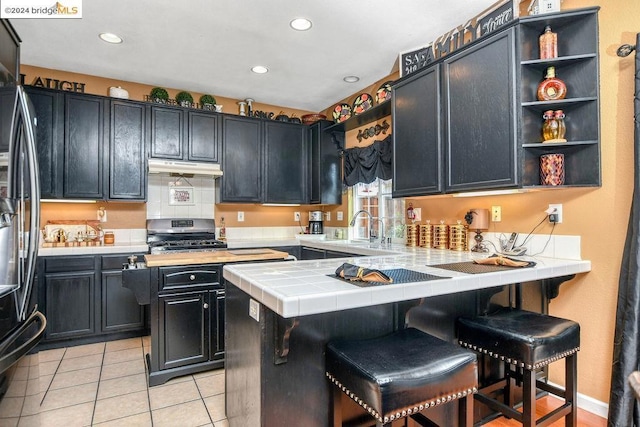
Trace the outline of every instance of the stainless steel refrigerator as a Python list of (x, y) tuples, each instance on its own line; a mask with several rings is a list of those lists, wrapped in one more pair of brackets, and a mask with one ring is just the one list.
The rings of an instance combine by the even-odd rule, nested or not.
[(40, 199), (38, 168), (35, 141), (36, 123), (32, 105), (22, 87), (16, 84), (18, 58), (13, 61), (13, 46), (5, 42), (5, 36), (13, 37), (19, 47), (19, 40), (6, 20), (0, 23), (0, 307), (0, 400), (8, 386), (11, 370), (21, 358), (33, 350), (44, 334), (46, 319), (38, 310), (32, 295), (35, 273), (35, 266), (39, 241)]

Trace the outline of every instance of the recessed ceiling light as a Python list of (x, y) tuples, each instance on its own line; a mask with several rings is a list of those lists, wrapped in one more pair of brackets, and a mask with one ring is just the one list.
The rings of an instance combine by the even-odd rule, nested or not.
[(359, 81), (359, 77), (355, 76), (347, 76), (343, 78), (344, 81), (348, 83), (354, 83)]
[(260, 74), (268, 73), (267, 72), (269, 71), (267, 67), (263, 66), (255, 66), (250, 69), (255, 73)]
[(118, 44), (123, 42), (123, 39), (117, 35), (112, 33), (100, 33), (99, 36), (103, 41), (114, 44)]
[(312, 26), (312, 22), (309, 20), (305, 18), (295, 18), (297, 19), (293, 19), (290, 23), (290, 26), (294, 29), (300, 31), (304, 31), (309, 30)]

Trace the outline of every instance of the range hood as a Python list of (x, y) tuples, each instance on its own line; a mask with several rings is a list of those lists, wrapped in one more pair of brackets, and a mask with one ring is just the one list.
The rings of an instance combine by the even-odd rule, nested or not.
[(201, 175), (217, 177), (224, 175), (219, 164), (165, 160), (159, 159), (148, 159), (148, 169), (149, 173), (167, 173), (183, 175)]

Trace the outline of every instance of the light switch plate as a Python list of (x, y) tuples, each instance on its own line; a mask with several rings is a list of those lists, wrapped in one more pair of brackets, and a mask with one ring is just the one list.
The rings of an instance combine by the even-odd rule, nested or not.
[(338, 221), (342, 221), (343, 219), (343, 213), (342, 211), (338, 211), (337, 214), (337, 219)]
[(238, 223), (239, 222), (243, 222), (244, 220), (244, 212), (242, 211), (238, 211), (237, 216)]

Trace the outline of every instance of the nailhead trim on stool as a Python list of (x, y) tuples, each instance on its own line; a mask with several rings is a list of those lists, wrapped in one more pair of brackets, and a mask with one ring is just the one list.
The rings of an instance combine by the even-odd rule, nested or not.
[(433, 398), (409, 408), (398, 409), (392, 414), (386, 414), (382, 415), (372, 408), (365, 402), (340, 383), (331, 373), (326, 372), (326, 376), (349, 397), (362, 407), (373, 417), (379, 422), (386, 423), (420, 412), (425, 409), (455, 400), (477, 392), (477, 388), (475, 387), (445, 395)]
[(459, 341), (459, 344), (464, 347), (479, 353), (483, 353), (500, 360), (513, 365), (530, 370), (541, 368), (551, 363), (565, 358), (580, 351), (580, 347), (577, 347), (556, 355), (547, 359), (540, 361), (533, 365), (525, 363), (521, 361), (503, 356), (493, 351), (481, 348), (476, 345), (467, 342)]

